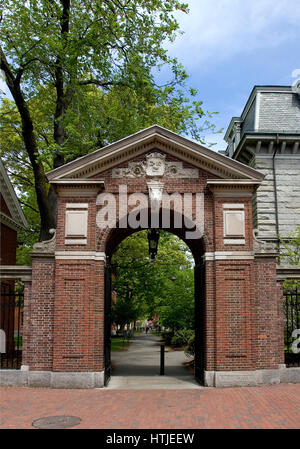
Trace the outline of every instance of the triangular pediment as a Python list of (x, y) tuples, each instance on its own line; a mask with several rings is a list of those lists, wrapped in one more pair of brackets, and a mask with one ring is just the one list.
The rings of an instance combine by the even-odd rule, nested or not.
[(221, 179), (246, 180), (261, 182), (264, 176), (263, 174), (239, 162), (222, 155), (203, 146), (157, 125), (148, 128), (93, 152), (47, 173), (48, 180), (51, 182), (75, 179), (79, 180), (83, 179), (87, 180), (108, 170), (128, 164), (131, 160), (141, 155), (150, 151), (160, 151), (171, 156), (196, 168), (199, 168)]

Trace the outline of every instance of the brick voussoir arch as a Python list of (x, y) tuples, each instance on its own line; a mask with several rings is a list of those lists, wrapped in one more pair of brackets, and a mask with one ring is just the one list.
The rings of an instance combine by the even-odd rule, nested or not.
[[(192, 239), (187, 238), (188, 234), (195, 230), (195, 224), (187, 217), (183, 213), (177, 212), (174, 213), (174, 204), (166, 213), (170, 213), (170, 227), (165, 227), (161, 225), (162, 221), (162, 215), (164, 211), (160, 208), (160, 225), (157, 229), (173, 233), (175, 235), (185, 242), (191, 251), (194, 257), (195, 263), (199, 263), (203, 255), (213, 246), (209, 244), (209, 239), (205, 234), (201, 234), (198, 238)], [(128, 224), (128, 215), (120, 217), (114, 228), (107, 227), (104, 229), (99, 229), (97, 235), (97, 250), (104, 253), (108, 256), (111, 256), (117, 248), (117, 247), (124, 239), (133, 234), (142, 230), (151, 229), (151, 209), (148, 210), (149, 215), (148, 226), (132, 229), (129, 225), (125, 228), (119, 226), (121, 220), (124, 224), (124, 217)], [(184, 224), (180, 227), (174, 227), (174, 214), (180, 215), (180, 221)]]

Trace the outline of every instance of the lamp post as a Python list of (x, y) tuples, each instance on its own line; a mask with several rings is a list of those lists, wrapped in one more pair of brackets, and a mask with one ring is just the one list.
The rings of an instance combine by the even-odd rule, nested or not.
[(150, 255), (152, 260), (154, 260), (157, 253), (158, 245), (159, 238), (160, 234), (159, 230), (153, 229), (149, 230), (148, 231), (148, 239), (149, 251), (149, 255)]

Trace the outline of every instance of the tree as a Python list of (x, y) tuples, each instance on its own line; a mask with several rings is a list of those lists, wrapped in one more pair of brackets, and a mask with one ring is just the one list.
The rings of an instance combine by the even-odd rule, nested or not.
[[(137, 130), (154, 120), (159, 124), (165, 124), (174, 131), (188, 132), (197, 139), (201, 138), (197, 120), (205, 115), (200, 101), (195, 99), (198, 93), (193, 89), (189, 89), (188, 96), (184, 92), (187, 75), (177, 60), (169, 57), (163, 46), (164, 41), (174, 39), (179, 26), (172, 13), (179, 10), (187, 12), (187, 6), (177, 0), (86, 0), (82, 2), (78, 0), (31, 0), (23, 3), (18, 0), (2, 0), (1, 26), (0, 67), (13, 98), (15, 107), (8, 105), (14, 121), (16, 110), (19, 115), (19, 125), (16, 131), (22, 140), (22, 151), (32, 171), (31, 180), (34, 186), (41, 223), (40, 228), (40, 240), (49, 238), (49, 229), (56, 226), (56, 205), (57, 199), (54, 189), (47, 184), (45, 173), (46, 169), (59, 167), (66, 162)], [(164, 86), (156, 86), (152, 69), (164, 64), (171, 69), (173, 79)], [(39, 118), (45, 119), (45, 127), (40, 126)], [(204, 127), (211, 127), (206, 119)], [(5, 118), (11, 117), (8, 110)], [(79, 144), (82, 134), (84, 142)]]
[(132, 301), (129, 293), (126, 298), (118, 296), (116, 303), (112, 303), (112, 320), (116, 325), (120, 325), (120, 329), (123, 330), (125, 325), (137, 320), (140, 315), (140, 311), (136, 303)]
[(160, 316), (162, 325), (171, 329), (173, 333), (176, 331), (184, 329), (193, 330), (194, 328), (194, 274), (192, 269), (186, 271), (178, 272), (175, 280), (167, 279), (164, 286), (164, 290), (161, 295), (159, 307), (157, 309)]

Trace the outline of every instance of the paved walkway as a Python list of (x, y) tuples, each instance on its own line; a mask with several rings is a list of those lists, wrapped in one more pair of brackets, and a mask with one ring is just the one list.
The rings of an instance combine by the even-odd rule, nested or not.
[(107, 389), (87, 390), (67, 390), (35, 389), (16, 387), (0, 387), (1, 410), (0, 414), (1, 420), (0, 428), (30, 429), (34, 420), (44, 417), (65, 415), (75, 416), (81, 418), (81, 423), (73, 428), (110, 429), (207, 429), (213, 428), (224, 429), (282, 428), (300, 429), (300, 390), (299, 385), (284, 384), (272, 386), (218, 389), (212, 388), (177, 390), (111, 390)]
[(112, 358), (115, 365), (111, 382), (108, 388), (89, 390), (59, 390), (40, 388), (0, 387), (0, 429), (33, 429), (32, 422), (40, 418), (55, 416), (76, 416), (82, 421), (73, 428), (106, 429), (260, 429), (285, 428), (300, 429), (300, 391), (299, 384), (285, 384), (270, 386), (220, 389), (198, 387), (192, 376), (182, 362), (186, 360), (183, 353), (175, 351), (166, 353), (166, 376), (159, 376), (159, 339), (151, 335), (143, 335), (134, 339), (129, 351), (114, 353)]
[(142, 333), (144, 334), (136, 334), (133, 338), (128, 350), (112, 352), (112, 376), (108, 386), (109, 389), (150, 389), (157, 388), (162, 389), (201, 388), (195, 380), (192, 373), (185, 364), (189, 359), (185, 356), (183, 351), (174, 351), (166, 347), (165, 358), (165, 376), (160, 376), (160, 338), (154, 335)]

